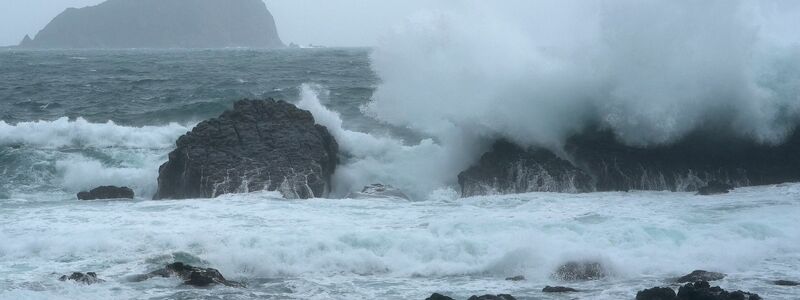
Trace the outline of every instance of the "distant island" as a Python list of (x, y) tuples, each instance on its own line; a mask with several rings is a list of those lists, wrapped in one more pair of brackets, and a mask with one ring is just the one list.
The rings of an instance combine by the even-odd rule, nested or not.
[(273, 17), (262, 0), (109, 0), (98, 5), (79, 9), (69, 8), (57, 16), (33, 38), (26, 36), (20, 44), (20, 48), (149, 48), (227, 48), (231, 47), (268, 48), (285, 47), (279, 37)]

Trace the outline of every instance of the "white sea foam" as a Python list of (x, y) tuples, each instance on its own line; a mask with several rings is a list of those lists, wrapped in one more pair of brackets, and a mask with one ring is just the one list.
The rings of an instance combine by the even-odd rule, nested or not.
[(508, 138), (523, 144), (558, 148), (568, 136), (596, 124), (612, 129), (620, 139), (630, 144), (644, 145), (669, 143), (698, 128), (713, 126), (762, 142), (777, 143), (795, 128), (800, 118), (800, 100), (796, 92), (800, 85), (800, 36), (796, 34), (798, 6), (782, 1), (628, 1), (511, 1), (472, 1), (453, 10), (420, 13), (385, 37), (373, 55), (373, 67), (382, 81), (367, 110), (377, 118), (395, 125), (412, 127), (435, 136), (446, 136), (454, 126), (473, 135)]
[(111, 121), (104, 123), (92, 123), (80, 118), (71, 121), (65, 117), (52, 121), (21, 122), (16, 124), (9, 124), (0, 120), (0, 146), (19, 145), (18, 149), (11, 150), (15, 161), (8, 162), (11, 166), (6, 165), (3, 172), (9, 173), (0, 183), (6, 180), (15, 180), (7, 185), (10, 193), (29, 193), (34, 191), (45, 192), (46, 186), (72, 193), (104, 185), (129, 186), (141, 197), (150, 197), (155, 193), (158, 166), (166, 159), (166, 154), (174, 147), (176, 138), (188, 131), (192, 127), (173, 123), (162, 126), (148, 126), (138, 127), (118, 125)]
[(12, 125), (0, 120), (0, 144), (25, 144), (43, 147), (118, 147), (141, 148), (168, 148), (174, 145), (176, 137), (188, 131), (192, 127), (173, 123), (163, 126), (151, 126), (135, 127), (118, 125), (111, 121), (104, 123), (92, 123), (82, 118), (71, 120), (65, 116), (53, 121), (43, 121), (21, 122)]
[[(41, 206), (20, 208), (6, 202), (0, 204), (6, 213), (0, 223), (0, 272), (7, 281), (0, 281), (0, 298), (42, 293), (31, 287), (47, 285), (47, 291), (97, 296), (112, 288), (129, 298), (206, 292), (174, 290), (178, 282), (167, 280), (135, 284), (124, 281), (127, 275), (148, 271), (177, 252), (185, 252), (221, 270), (231, 280), (252, 280), (249, 289), (225, 291), (231, 293), (263, 293), (276, 296), (322, 299), (360, 298), (374, 292), (386, 293), (386, 299), (422, 299), (434, 291), (450, 291), (464, 299), (474, 293), (506, 292), (522, 297), (548, 297), (537, 292), (543, 286), (557, 284), (549, 275), (560, 264), (570, 260), (601, 260), (615, 274), (608, 280), (573, 284), (588, 292), (592, 299), (628, 299), (639, 289), (662, 284), (664, 279), (696, 269), (709, 269), (729, 273), (722, 287), (755, 291), (768, 298), (786, 298), (790, 290), (769, 288), (765, 281), (774, 278), (797, 278), (800, 248), (800, 232), (796, 225), (800, 188), (798, 184), (738, 189), (727, 195), (703, 197), (685, 193), (642, 192), (570, 195), (541, 193), (470, 198), (457, 201), (404, 202), (377, 199), (285, 201), (274, 193), (228, 195), (212, 200), (121, 202), (54, 202)], [(75, 270), (96, 271), (111, 283), (73, 292), (70, 284), (58, 284), (51, 272), (66, 272)], [(523, 274), (529, 279), (523, 285), (507, 282), (504, 277)], [(268, 284), (253, 284), (260, 278), (275, 278)], [(267, 292), (272, 285), (286, 287)]]

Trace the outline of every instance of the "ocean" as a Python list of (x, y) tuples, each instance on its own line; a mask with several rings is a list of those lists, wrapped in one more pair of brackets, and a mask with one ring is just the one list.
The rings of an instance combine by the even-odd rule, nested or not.
[[(666, 284), (665, 280), (700, 268), (729, 274), (713, 285), (754, 292), (767, 299), (800, 299), (798, 288), (773, 286), (772, 279), (800, 280), (800, 183), (738, 188), (729, 194), (704, 197), (687, 192), (642, 191), (574, 194), (536, 193), (459, 198), (455, 181), (460, 165), (423, 172), (449, 154), (437, 147), (450, 136), (433, 136), (370, 113), (370, 101), (386, 79), (376, 73), (371, 49), (356, 48), (262, 50), (160, 50), (36, 51), (0, 50), (0, 299), (424, 299), (436, 291), (459, 299), (475, 295), (507, 293), (521, 299), (633, 299), (638, 290)], [(411, 201), (387, 199), (331, 199), (285, 200), (274, 192), (228, 195), (215, 199), (153, 201), (159, 165), (165, 162), (177, 138), (201, 121), (218, 115), (239, 99), (270, 97), (285, 100), (312, 111), (319, 122), (328, 126), (343, 146), (341, 179), (353, 184), (337, 186), (338, 196), (373, 180), (397, 185), (413, 196)], [(191, 288), (169, 278), (133, 282), (130, 277), (154, 270), (175, 261), (216, 268), (229, 279), (244, 282), (248, 287)], [(611, 274), (605, 279), (582, 282), (562, 282), (550, 276), (559, 265), (574, 260), (600, 261)], [(77, 201), (75, 193), (101, 185), (122, 185), (134, 188), (136, 200)], [(95, 272), (107, 282), (88, 286), (59, 281), (57, 277), (74, 272)], [(566, 285), (581, 290), (568, 296), (541, 293), (545, 285)], [(524, 275), (525, 281), (505, 281), (505, 277)], [(431, 112), (443, 109), (431, 103)]]

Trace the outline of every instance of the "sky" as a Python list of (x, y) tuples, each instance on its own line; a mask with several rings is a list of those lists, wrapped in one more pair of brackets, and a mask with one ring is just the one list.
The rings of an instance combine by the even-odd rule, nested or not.
[[(382, 35), (390, 29), (392, 25), (400, 22), (406, 17), (420, 11), (425, 10), (442, 8), (446, 0), (264, 0), (275, 18), (282, 40), (287, 44), (292, 42), (304, 45), (310, 44), (330, 46), (374, 46)], [(0, 46), (17, 45), (27, 33), (32, 37), (53, 18), (68, 7), (81, 7), (99, 4), (105, 0), (0, 0)]]

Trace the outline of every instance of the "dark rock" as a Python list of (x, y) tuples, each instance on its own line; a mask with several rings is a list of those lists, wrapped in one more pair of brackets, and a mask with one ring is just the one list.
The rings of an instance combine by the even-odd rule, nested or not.
[(795, 281), (783, 280), (777, 280), (773, 282), (773, 284), (781, 286), (800, 286), (800, 282)]
[(523, 276), (521, 275), (517, 275), (519, 276), (516, 276), (505, 278), (505, 280), (512, 281), (523, 281), (527, 279)]
[(542, 292), (547, 293), (560, 293), (573, 292), (577, 292), (579, 291), (573, 288), (560, 286), (551, 287), (553, 286), (545, 286), (547, 287), (543, 288)]
[(463, 197), (479, 195), (519, 193), (536, 191), (553, 192), (574, 192), (654, 190), (695, 192), (714, 182), (724, 183), (733, 187), (775, 184), (800, 181), (800, 140), (800, 130), (795, 131), (781, 145), (766, 145), (733, 135), (721, 134), (712, 130), (694, 132), (670, 145), (643, 146), (627, 145), (618, 141), (614, 134), (606, 130), (590, 130), (568, 138), (558, 156), (546, 149), (524, 149), (504, 141), (498, 141), (490, 151), (482, 156), (480, 162), (458, 175)]
[(439, 294), (440, 293), (435, 293), (430, 296), (431, 297), (426, 298), (426, 300), (454, 300), (453, 298)]
[(593, 191), (592, 178), (584, 172), (567, 161), (546, 150), (540, 149), (524, 149), (506, 141), (497, 141), (491, 151), (483, 155), (478, 163), (458, 175), (458, 179), (463, 197), (481, 195), (535, 192), (568, 192), (572, 193)]
[(726, 275), (722, 273), (716, 272), (711, 272), (703, 270), (695, 270), (689, 274), (676, 278), (673, 281), (677, 283), (682, 283), (702, 281), (713, 281), (720, 280), (726, 277)]
[(404, 193), (400, 190), (390, 185), (385, 185), (378, 183), (364, 187), (361, 192), (351, 193), (345, 198), (356, 199), (378, 198), (393, 199), (402, 199), (409, 200), (410, 198)]
[(717, 181), (711, 181), (706, 185), (700, 188), (697, 193), (699, 195), (705, 195), (722, 194), (729, 193), (730, 190), (734, 188), (732, 185), (724, 183)]
[(584, 261), (578, 262), (574, 261), (561, 265), (552, 275), (553, 277), (560, 280), (569, 281), (580, 281), (601, 279), (609, 275), (608, 271), (600, 262)]
[(326, 128), (316, 124), (311, 113), (286, 102), (269, 100), (242, 100), (235, 103), (233, 109), (225, 112), (219, 117), (202, 122), (177, 141), (177, 148), (169, 154), (169, 160), (159, 168), (158, 189), (154, 199), (212, 198), (227, 193), (242, 193), (265, 190), (281, 192), (284, 197), (292, 199), (302, 198), (327, 197), (331, 186), (331, 177), (338, 162), (338, 145)]
[(108, 0), (98, 5), (81, 8), (69, 8), (57, 16), (32, 39), (28, 37), (21, 42), (20, 47), (27, 48), (199, 48), (215, 48), (238, 47), (263, 48), (283, 47), (273, 17), (261, 0)]
[(504, 294), (492, 295), (486, 294), (488, 295), (478, 296), (474, 295), (467, 299), (470, 300), (515, 300), (517, 299), (508, 294)]
[(68, 276), (64, 275), (59, 278), (60, 281), (64, 281), (71, 280), (77, 283), (82, 283), (88, 285), (105, 282), (104, 280), (98, 278), (96, 273), (94, 272), (80, 273), (82, 272), (75, 272)]
[(655, 288), (646, 289), (638, 292), (636, 296), (636, 300), (674, 300), (678, 297), (675, 292), (672, 288), (664, 287), (653, 287)]
[(211, 268), (202, 268), (196, 267), (186, 264), (180, 262), (176, 262), (168, 265), (164, 268), (145, 274), (139, 275), (133, 278), (132, 281), (143, 281), (155, 277), (177, 277), (183, 280), (185, 284), (199, 287), (203, 287), (215, 284), (220, 284), (232, 287), (244, 287), (244, 284), (238, 282), (227, 280), (218, 270)]
[(84, 191), (77, 194), (77, 198), (80, 200), (87, 200), (110, 199), (134, 199), (134, 191), (127, 187), (106, 186), (102, 186), (91, 190), (88, 192)]
[(694, 283), (689, 283), (679, 288), (677, 296), (677, 300), (759, 300), (762, 298), (758, 295), (740, 291), (728, 292), (718, 287), (711, 287), (707, 281), (698, 281)]

